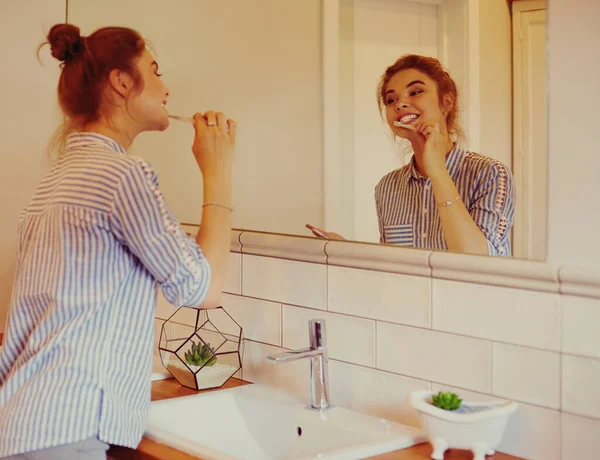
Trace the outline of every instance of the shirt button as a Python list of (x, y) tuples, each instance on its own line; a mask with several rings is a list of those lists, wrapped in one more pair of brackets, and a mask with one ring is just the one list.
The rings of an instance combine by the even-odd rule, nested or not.
[(428, 211), (427, 207), (426, 209), (425, 207), (423, 210), (424, 213), (427, 213)]
[(427, 233), (423, 233), (422, 236), (422, 238), (427, 238)]

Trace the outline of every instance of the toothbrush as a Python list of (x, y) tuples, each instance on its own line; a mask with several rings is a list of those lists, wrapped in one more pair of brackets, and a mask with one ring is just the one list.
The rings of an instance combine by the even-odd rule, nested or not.
[(393, 124), (394, 126), (412, 130), (414, 131), (416, 129), (411, 125), (402, 123), (399, 121), (394, 121)]
[[(168, 117), (179, 121), (188, 123), (192, 124), (194, 123), (194, 119), (190, 117), (186, 117), (175, 115), (169, 114)], [(207, 126), (216, 126), (216, 124), (210, 124)], [(227, 132), (229, 132), (229, 128), (227, 128)]]
[(194, 121), (193, 118), (189, 117), (185, 117), (176, 115), (169, 114), (168, 117), (182, 122), (192, 123), (192, 125)]

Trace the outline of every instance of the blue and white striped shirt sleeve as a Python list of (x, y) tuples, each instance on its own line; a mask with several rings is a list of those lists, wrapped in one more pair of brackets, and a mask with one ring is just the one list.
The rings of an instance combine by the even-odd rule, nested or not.
[(167, 301), (176, 306), (199, 306), (206, 296), (210, 282), (211, 273), (209, 263), (194, 239), (187, 237), (166, 203), (158, 185), (158, 178), (149, 163), (136, 158), (136, 164), (131, 167), (123, 177), (116, 192), (111, 215), (111, 229), (118, 239), (132, 251), (158, 282)]
[(501, 161), (494, 161), (481, 172), (479, 184), (469, 211), (475, 222), (484, 234), (488, 243), (488, 254), (510, 257), (509, 240), (510, 230), (513, 224), (515, 200), (515, 193), (512, 175)]

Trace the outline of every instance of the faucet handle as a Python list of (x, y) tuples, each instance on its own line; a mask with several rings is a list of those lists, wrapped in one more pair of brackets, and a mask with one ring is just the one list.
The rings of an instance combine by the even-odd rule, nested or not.
[(320, 349), (326, 347), (326, 324), (325, 320), (321, 319), (310, 319), (309, 322), (309, 338), (310, 348), (315, 349)]

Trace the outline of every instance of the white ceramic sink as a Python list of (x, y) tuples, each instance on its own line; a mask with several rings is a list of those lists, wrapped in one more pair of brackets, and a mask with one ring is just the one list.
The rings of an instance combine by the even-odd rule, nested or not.
[(406, 448), (427, 440), (422, 430), (362, 414), (344, 408), (334, 407), (323, 412), (311, 410), (306, 407), (306, 402), (269, 387), (254, 384), (207, 393), (152, 402), (145, 435), (153, 440), (207, 460), (229, 460), (238, 459), (251, 460), (288, 459), (357, 459)]

